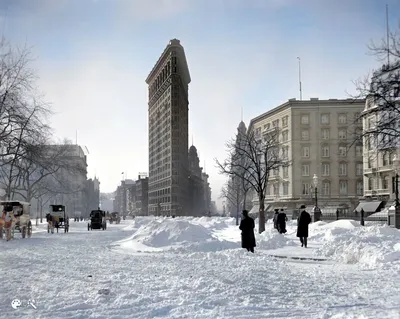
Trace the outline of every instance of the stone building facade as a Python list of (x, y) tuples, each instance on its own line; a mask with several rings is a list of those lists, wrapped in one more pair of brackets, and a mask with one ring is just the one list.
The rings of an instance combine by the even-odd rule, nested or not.
[[(341, 99), (319, 100), (317, 97), (309, 100), (301, 100), (291, 99), (279, 106), (251, 120), (249, 130), (261, 137), (273, 128), (279, 129), (280, 138), (280, 145), (286, 150), (290, 165), (271, 172), (269, 183), (266, 193), (266, 210), (270, 211), (276, 208), (296, 209), (302, 204), (313, 207), (315, 203), (315, 186), (313, 181), (314, 173), (318, 178), (317, 192), (318, 204), (323, 213), (329, 211), (333, 212), (338, 209), (344, 213), (353, 210), (363, 196), (363, 151), (362, 144), (355, 144), (354, 141), (362, 128), (362, 123), (357, 120), (364, 107), (365, 100)], [(253, 198), (253, 211), (258, 211), (259, 207), (256, 197)]]

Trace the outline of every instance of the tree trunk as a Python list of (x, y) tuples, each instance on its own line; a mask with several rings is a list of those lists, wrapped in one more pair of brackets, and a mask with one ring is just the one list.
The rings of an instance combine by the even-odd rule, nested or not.
[(265, 198), (264, 194), (259, 194), (259, 232), (260, 234), (265, 231), (265, 221), (266, 223), (264, 208), (265, 210), (265, 206), (264, 202)]
[(243, 208), (241, 209), (245, 210), (246, 209), (246, 205), (247, 191), (245, 191), (243, 197)]

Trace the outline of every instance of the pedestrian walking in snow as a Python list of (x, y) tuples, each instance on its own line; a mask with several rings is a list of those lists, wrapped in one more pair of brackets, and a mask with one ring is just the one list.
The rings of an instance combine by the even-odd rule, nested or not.
[(286, 222), (288, 219), (286, 214), (285, 214), (283, 209), (281, 209), (281, 210), (277, 216), (277, 228), (279, 233), (282, 234), (283, 234), (287, 232), (286, 227)]
[(242, 248), (245, 248), (253, 253), (254, 253), (254, 247), (256, 247), (256, 244), (254, 232), (255, 225), (254, 220), (250, 217), (248, 216), (248, 212), (247, 210), (243, 210), (242, 214), (243, 216), (239, 228), (242, 232), (241, 233), (241, 240)]
[(311, 222), (311, 217), (309, 213), (305, 210), (305, 205), (303, 205), (299, 208), (302, 209), (302, 210), (300, 214), (297, 219), (297, 237), (299, 237), (302, 245), (300, 246), (307, 248), (308, 228), (308, 227)]
[(277, 220), (279, 212), (279, 209), (275, 209), (275, 213), (273, 217), (273, 222), (275, 230), (276, 229), (278, 229)]

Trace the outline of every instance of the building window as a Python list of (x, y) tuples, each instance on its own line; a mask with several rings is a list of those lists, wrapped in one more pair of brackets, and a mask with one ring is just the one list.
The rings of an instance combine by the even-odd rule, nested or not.
[(328, 163), (323, 163), (322, 166), (322, 176), (330, 176), (330, 164)]
[(327, 140), (331, 139), (330, 138), (330, 133), (329, 129), (323, 129), (322, 132), (322, 139)]
[(326, 145), (322, 147), (322, 157), (325, 157), (326, 158), (330, 156), (329, 148), (330, 147)]
[(309, 176), (309, 170), (310, 166), (307, 164), (303, 164), (302, 167), (302, 176)]
[(389, 165), (393, 165), (393, 161), (396, 155), (397, 154), (393, 153), (389, 155)]
[(338, 138), (342, 140), (348, 139), (347, 138), (347, 134), (346, 130), (342, 130), (344, 129), (340, 130), (339, 131)]
[(273, 171), (273, 176), (278, 176), (279, 174), (279, 168), (274, 168)]
[(358, 176), (362, 176), (363, 174), (363, 163), (356, 163), (356, 175)]
[(260, 136), (261, 134), (261, 128), (256, 128), (255, 133), (256, 136)]
[(269, 130), (270, 128), (270, 123), (266, 123), (268, 124), (264, 124), (264, 130)]
[(302, 132), (301, 139), (304, 140), (309, 140), (309, 131), (307, 130), (303, 130)]
[(389, 188), (389, 176), (385, 176), (382, 181), (382, 187), (384, 190), (388, 190)]
[(347, 147), (345, 146), (339, 146), (339, 156), (342, 157), (346, 157), (347, 155)]
[(339, 114), (338, 117), (338, 123), (341, 124), (346, 124), (347, 120), (347, 115), (345, 114)]
[(330, 119), (329, 114), (322, 114), (321, 117), (321, 124), (322, 124), (326, 125), (330, 123)]
[(310, 184), (307, 183), (303, 183), (302, 186), (302, 194), (305, 195), (310, 195)]
[(309, 115), (305, 114), (301, 115), (301, 124), (306, 125), (310, 124), (309, 123)]
[(369, 190), (373, 190), (374, 186), (374, 181), (372, 177), (371, 176), (368, 180), (368, 188)]
[(302, 148), (302, 157), (309, 158), (310, 154), (310, 148), (309, 146), (305, 146), (303, 147)]
[(362, 145), (356, 145), (355, 148), (355, 153), (356, 157), (362, 157), (363, 155), (363, 149)]
[(288, 140), (288, 131), (284, 131), (283, 133), (282, 131), (282, 140), (283, 142), (287, 142)]
[(324, 183), (323, 181), (322, 188), (322, 195), (327, 196), (331, 195), (330, 194), (330, 183), (325, 181)]
[(389, 161), (390, 157), (388, 153), (386, 151), (383, 155), (383, 166), (387, 166), (389, 165)]
[(287, 127), (288, 125), (288, 116), (284, 116), (282, 119), (282, 125), (283, 127)]
[(284, 178), (288, 178), (289, 174), (288, 173), (288, 168), (289, 167), (285, 166), (282, 168), (283, 172), (283, 176)]
[(284, 184), (283, 182), (283, 195), (288, 195), (289, 193), (289, 183), (285, 182)]
[(368, 168), (372, 168), (372, 159), (369, 157), (368, 156), (367, 162), (367, 166)]
[(339, 191), (340, 195), (347, 195), (348, 193), (348, 185), (347, 181), (341, 180), (339, 182)]
[(279, 120), (275, 120), (272, 122), (272, 126), (275, 128), (279, 127)]
[(275, 196), (279, 195), (279, 184), (273, 184), (273, 191)]
[(289, 146), (284, 146), (282, 149), (282, 159), (287, 160), (288, 160), (289, 156)]
[(347, 163), (340, 163), (339, 166), (339, 176), (346, 176), (347, 174)]
[(356, 194), (359, 196), (363, 196), (364, 190), (363, 181), (357, 181), (356, 188)]

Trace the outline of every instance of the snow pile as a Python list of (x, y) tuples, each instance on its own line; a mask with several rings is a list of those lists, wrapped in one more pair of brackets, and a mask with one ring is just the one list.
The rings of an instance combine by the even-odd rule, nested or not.
[(285, 235), (281, 234), (279, 234), (277, 230), (273, 228), (273, 224), (269, 225), (267, 223), (266, 227), (267, 226), (264, 232), (260, 234), (256, 233), (256, 244), (259, 250), (260, 249), (271, 250), (289, 246), (295, 246), (296, 244), (292, 239), (288, 238), (287, 233)]
[(310, 241), (314, 240), (318, 240), (322, 242), (322, 246), (318, 249), (316, 253), (323, 256), (328, 257), (341, 262), (353, 264), (358, 264), (364, 268), (371, 269), (388, 265), (398, 264), (400, 267), (400, 231), (386, 226), (380, 226), (376, 225), (372, 226), (362, 227), (357, 222), (349, 220), (340, 220), (326, 225), (312, 226)]
[(212, 231), (190, 219), (184, 219), (158, 218), (156, 219), (148, 220), (141, 225), (133, 235), (128, 238), (116, 243), (121, 246), (142, 251), (167, 250), (173, 249), (195, 251), (216, 251), (225, 249), (238, 248), (237, 244), (224, 240), (220, 240), (213, 236)]

